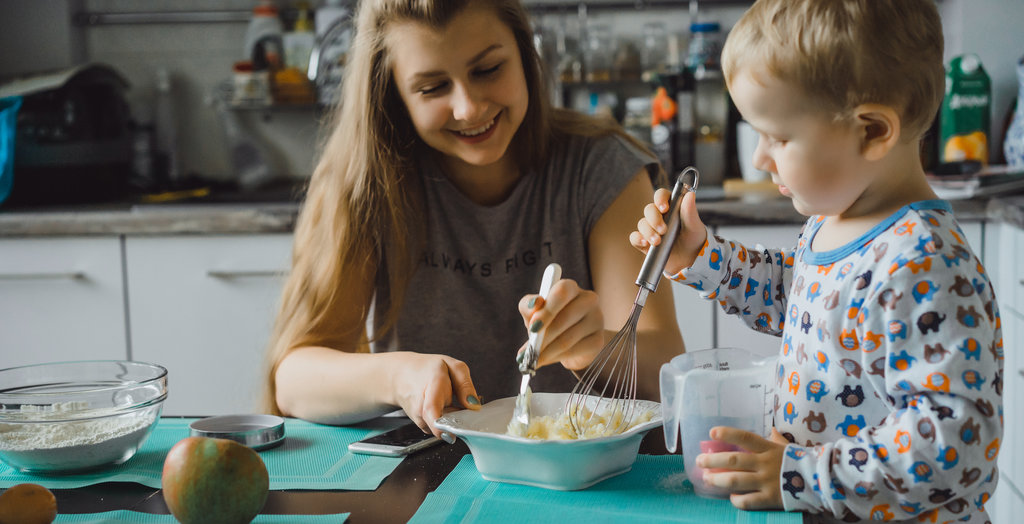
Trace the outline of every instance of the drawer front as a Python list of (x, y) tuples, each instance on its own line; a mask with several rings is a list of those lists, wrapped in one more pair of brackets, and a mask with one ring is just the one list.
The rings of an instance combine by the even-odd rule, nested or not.
[(291, 234), (250, 235), (159, 237), (129, 237), (126, 241), (126, 252), (132, 345), (135, 356), (164, 365), (169, 371), (169, 394), (164, 414), (197, 416), (254, 412), (263, 387), (264, 356), (284, 279), (290, 264)]
[(1008, 468), (1004, 473), (1019, 487), (1024, 487), (1024, 342), (1021, 338), (1024, 334), (1024, 316), (1012, 311), (1001, 311), (1004, 347), (1004, 427), (1003, 450), (1008, 455), (1005, 461), (1000, 456), (1000, 468)]
[(56, 361), (100, 359), (125, 359), (128, 355), (125, 314), (121, 241), (118, 236), (81, 238), (0, 239), (0, 367), (5, 367)]

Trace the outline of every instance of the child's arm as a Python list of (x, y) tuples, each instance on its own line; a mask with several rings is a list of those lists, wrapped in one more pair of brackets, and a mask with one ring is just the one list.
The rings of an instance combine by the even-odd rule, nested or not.
[(1002, 435), (1002, 348), (998, 312), (992, 287), (978, 260), (970, 256), (947, 258), (945, 254), (897, 262), (876, 272), (875, 291), (865, 301), (857, 317), (857, 347), (842, 350), (861, 363), (860, 371), (879, 398), (866, 389), (868, 401), (886, 403), (890, 414), (882, 420), (860, 420), (848, 413), (843, 420), (830, 420), (856, 435), (814, 447), (787, 446), (781, 473), (785, 509), (829, 513), (841, 518), (850, 514), (858, 517), (901, 520), (928, 514), (933, 510), (960, 517), (979, 510), (994, 491), (997, 474), (996, 461)]

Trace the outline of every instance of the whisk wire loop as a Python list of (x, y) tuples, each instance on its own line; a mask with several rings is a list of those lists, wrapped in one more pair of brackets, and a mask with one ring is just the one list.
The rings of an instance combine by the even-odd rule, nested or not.
[[(623, 327), (602, 349), (582, 375), (568, 398), (566, 408), (570, 424), (577, 435), (583, 435), (592, 425), (592, 419), (596, 414), (605, 418), (605, 424), (602, 433), (617, 434), (628, 428), (636, 411), (637, 375), (636, 340), (636, 324), (642, 310), (642, 305), (634, 303), (630, 316)], [(606, 377), (599, 385), (600, 391), (596, 396), (592, 396), (602, 376)]]
[[(636, 281), (639, 290), (628, 319), (623, 327), (602, 349), (582, 374), (567, 400), (565, 412), (576, 435), (582, 437), (596, 429), (598, 433), (607, 435), (618, 434), (628, 429), (637, 410), (637, 354), (636, 335), (637, 323), (649, 293), (656, 291), (673, 244), (680, 229), (679, 207), (685, 193), (695, 191), (699, 183), (699, 173), (696, 168), (688, 167), (677, 176), (670, 199), (669, 210), (663, 215), (668, 225), (668, 229), (662, 242), (648, 251)], [(605, 421), (603, 428), (593, 428), (592, 420), (596, 415)], [(596, 397), (592, 395), (596, 384), (601, 377), (605, 377), (600, 392)]]

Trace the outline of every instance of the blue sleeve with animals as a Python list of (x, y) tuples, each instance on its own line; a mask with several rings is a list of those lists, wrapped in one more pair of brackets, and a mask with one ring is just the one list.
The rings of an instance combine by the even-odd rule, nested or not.
[(750, 248), (733, 241), (725, 240), (712, 234), (709, 229), (706, 242), (692, 266), (684, 269), (669, 278), (696, 289), (703, 298), (717, 300), (726, 313), (738, 316), (752, 329), (777, 336), (781, 335), (786, 307), (785, 290), (789, 283), (793, 262), (793, 249), (768, 249), (760, 245)]
[[(794, 253), (792, 284), (788, 289), (776, 388), (775, 426), (789, 441), (780, 475), (785, 509), (852, 519), (987, 522), (984, 506), (994, 492), (998, 476), (996, 464), (1002, 433), (1002, 347), (999, 312), (988, 275), (966, 241), (946, 202), (928, 201), (908, 205), (858, 239), (833, 251), (815, 252), (810, 247), (824, 220), (810, 219)], [(758, 301), (747, 300), (736, 307), (749, 307), (752, 315), (776, 309), (758, 310)], [(727, 302), (743, 299), (734, 293)]]

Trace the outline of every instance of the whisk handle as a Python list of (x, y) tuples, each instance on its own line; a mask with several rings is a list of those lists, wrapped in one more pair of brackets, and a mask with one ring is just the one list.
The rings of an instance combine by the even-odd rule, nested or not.
[[(656, 291), (673, 245), (680, 229), (679, 207), (683, 196), (688, 192), (696, 188), (699, 178), (699, 174), (695, 168), (689, 167), (678, 175), (671, 194), (669, 209), (663, 216), (668, 226), (667, 233), (662, 237), (662, 241), (648, 251), (635, 284), (648, 290), (652, 293)], [(692, 183), (687, 183), (688, 175), (693, 175)]]

